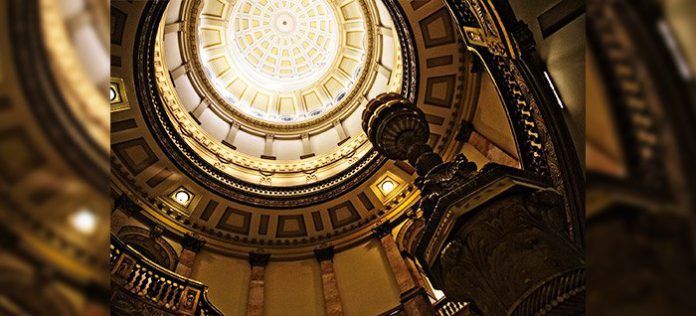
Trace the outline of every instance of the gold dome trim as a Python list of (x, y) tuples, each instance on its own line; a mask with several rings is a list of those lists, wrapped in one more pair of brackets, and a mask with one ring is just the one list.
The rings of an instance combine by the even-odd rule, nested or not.
[[(194, 86), (208, 96), (212, 108), (223, 114), (222, 118), (229, 122), (237, 122), (251, 130), (260, 134), (293, 135), (325, 129), (334, 121), (346, 116), (362, 103), (359, 97), (370, 88), (366, 83), (373, 82), (378, 62), (376, 52), (381, 52), (381, 44), (375, 40), (378, 34), (374, 23), (377, 19), (376, 9), (373, 4), (363, 0), (353, 0), (341, 7), (345, 7), (351, 3), (357, 3), (362, 11), (364, 25), (366, 30), (363, 67), (351, 90), (339, 103), (333, 106), (327, 111), (315, 118), (293, 123), (273, 122), (255, 118), (241, 111), (222, 96), (207, 77), (206, 72), (201, 61), (200, 46), (198, 35), (201, 21), (200, 13), (203, 8), (203, 0), (184, 0), (183, 9), (186, 13), (182, 30), (185, 40), (181, 43), (183, 47), (182, 52), (184, 62), (189, 64), (192, 82)], [(316, 82), (325, 82), (333, 75), (330, 70)], [(333, 64), (330, 69), (337, 70), (340, 57), (333, 60)], [(325, 91), (320, 92), (331, 95)]]

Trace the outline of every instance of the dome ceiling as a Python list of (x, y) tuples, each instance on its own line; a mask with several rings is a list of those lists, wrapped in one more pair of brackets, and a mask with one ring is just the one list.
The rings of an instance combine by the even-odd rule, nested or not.
[[(337, 20), (333, 10), (326, 1), (319, 0), (309, 1), (289, 1), (268, 1), (264, 3), (255, 1), (238, 1), (231, 10), (229, 32), (231, 56), (243, 80), (265, 90), (286, 93), (315, 85), (319, 78), (324, 77), (338, 55), (339, 49), (339, 30), (343, 24)], [(284, 121), (291, 121), (293, 117), (280, 117)], [(360, 64), (363, 56), (357, 56)], [(205, 32), (204, 25), (199, 30)], [(274, 118), (266, 116), (269, 120)]]
[[(155, 67), (159, 74), (171, 73), (156, 78), (168, 116), (184, 142), (179, 147), (186, 146), (198, 159), (190, 159), (197, 171), (222, 182), (217, 191), (233, 199), (276, 207), (285, 204), (268, 202), (268, 198), (293, 199), (292, 206), (318, 202), (318, 197), (310, 198), (304, 203), (295, 198), (332, 190), (326, 197), (333, 196), (351, 188), (353, 184), (372, 173), (381, 159), (373, 150), (360, 128), (360, 115), (369, 98), (384, 91), (401, 92), (400, 50), (397, 38), (391, 29), (377, 31), (378, 25), (373, 22), (379, 15), (377, 5), (363, 0), (346, 1), (340, 5), (330, 1), (270, 1), (183, 1), (179, 9), (169, 8), (168, 15), (184, 14), (188, 17), (180, 34), (163, 34)], [(258, 197), (246, 200), (243, 195), (250, 192)]]
[(203, 6), (199, 16), (198, 31), (198, 48), (206, 77), (224, 101), (225, 108), (231, 111), (231, 117), (263, 125), (282, 131), (293, 123), (311, 121), (307, 126), (319, 123), (323, 116), (352, 103), (346, 97), (360, 80), (368, 63), (365, 43), (372, 44), (373, 31), (365, 28), (368, 12), (361, 10), (358, 1), (341, 13), (334, 3), (322, 0), (300, 1), (269, 0), (264, 2), (254, 1), (238, 1), (222, 12), (223, 24), (216, 19), (212, 8)]
[[(414, 97), (429, 118), (435, 148), (446, 156), (457, 153), (453, 140), (456, 122), (467, 112), (452, 104), (476, 102), (463, 91), (478, 88), (474, 80), (466, 80), (471, 62), (458, 42), (444, 5), (420, 7), (371, 0), (315, 1), (174, 0), (165, 5), (157, 2), (128, 5), (128, 19), (140, 20), (138, 29), (126, 30), (122, 45), (113, 47), (112, 56), (135, 56), (133, 68), (112, 66), (112, 75), (123, 81), (117, 90), (124, 106), (112, 114), (112, 160), (114, 168), (114, 194), (126, 193), (145, 207), (147, 216), (176, 232), (195, 231), (206, 235), (208, 247), (240, 255), (260, 247), (279, 256), (308, 255), (319, 242), (346, 246), (370, 232), (370, 223), (405, 212), (417, 199), (418, 192), (412, 187), (413, 169), (403, 163), (387, 162), (373, 150), (361, 129), (361, 115), (367, 102), (378, 94), (390, 91)], [(295, 66), (285, 72), (282, 61), (303, 63), (305, 44), (311, 47), (314, 69), (306, 72)], [(283, 98), (292, 101), (292, 120), (281, 120)], [(268, 100), (251, 112), (244, 109), (265, 93)], [(438, 60), (416, 59), (415, 48), (429, 56), (441, 56)], [(336, 44), (319, 37), (337, 31)], [(443, 28), (447, 30), (445, 38), (429, 39)], [(321, 108), (321, 112), (306, 118), (310, 108)], [(239, 51), (258, 48), (252, 55), (239, 55)], [(283, 43), (285, 36), (306, 40)], [(264, 61), (254, 64), (250, 60), (260, 55)], [(303, 47), (299, 54), (292, 54), (296, 46)], [(271, 88), (271, 81), (281, 88)]]

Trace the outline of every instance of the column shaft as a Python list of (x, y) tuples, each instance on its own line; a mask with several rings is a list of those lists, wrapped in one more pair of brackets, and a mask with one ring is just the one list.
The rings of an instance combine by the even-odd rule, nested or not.
[(247, 316), (262, 316), (264, 309), (265, 267), (261, 266), (251, 266), (251, 275), (249, 285), (247, 308)]
[(118, 208), (112, 212), (111, 217), (111, 232), (116, 235), (117, 235), (122, 228), (126, 225), (130, 217), (129, 215), (125, 213), (122, 209)]
[(388, 262), (398, 285), (401, 295), (401, 302), (408, 315), (434, 315), (434, 310), (428, 299), (424, 289), (414, 277), (408, 267), (391, 233), (390, 229), (383, 227), (378, 230), (378, 236), (382, 247), (385, 252)]
[(183, 248), (180, 254), (178, 262), (174, 272), (186, 277), (190, 277), (195, 261), (196, 257), (198, 253), (202, 248), (205, 243), (204, 239), (195, 234), (187, 233), (184, 237), (182, 241), (182, 246)]
[(336, 277), (333, 265), (333, 247), (315, 250), (315, 254), (320, 265), (321, 276), (322, 280), (322, 287), (325, 305), (325, 311), (327, 316), (343, 316), (343, 310)]
[(405, 262), (391, 233), (389, 233), (379, 238), (381, 244), (386, 254), (390, 266), (395, 277), (401, 293), (403, 293), (417, 286), (417, 284), (413, 278)]
[(265, 278), (265, 268), (270, 258), (270, 254), (250, 253), (249, 256), (249, 260), (251, 267), (247, 304), (246, 316), (263, 316), (264, 312), (264, 298)]
[(179, 257), (179, 260), (175, 269), (176, 273), (186, 277), (190, 277), (197, 253), (191, 250), (187, 249), (183, 249)]

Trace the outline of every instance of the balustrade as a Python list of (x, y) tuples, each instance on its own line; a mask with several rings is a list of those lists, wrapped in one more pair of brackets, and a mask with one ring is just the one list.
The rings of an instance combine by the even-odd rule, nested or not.
[(467, 315), (472, 315), (468, 310), (468, 304), (462, 302), (451, 300), (446, 298), (442, 298), (434, 304), (435, 311), (437, 316), (444, 316)]
[(113, 296), (115, 300), (127, 300), (127, 302), (117, 302), (113, 304), (117, 315), (121, 312), (128, 314), (137, 311), (141, 312), (145, 310), (159, 310), (167, 315), (213, 316), (214, 315), (224, 315), (207, 300), (207, 286), (199, 282), (186, 278), (164, 268), (149, 260), (132, 248), (126, 245), (116, 237), (112, 235), (110, 249), (110, 261), (112, 281), (115, 286), (114, 290), (121, 292)]

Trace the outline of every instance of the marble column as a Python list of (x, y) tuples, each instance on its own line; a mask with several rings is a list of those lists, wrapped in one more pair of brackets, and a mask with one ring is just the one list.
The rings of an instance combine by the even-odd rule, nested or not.
[(412, 277), (415, 281), (417, 285), (425, 289), (427, 288), (426, 283), (417, 266), (415, 261), (416, 259), (411, 256), (408, 252), (402, 250), (401, 253), (403, 259)]
[(264, 313), (264, 298), (265, 276), (265, 268), (270, 258), (270, 254), (260, 253), (249, 253), (249, 261), (251, 269), (248, 293), (247, 308), (246, 314), (249, 316), (262, 316)]
[(333, 264), (334, 251), (333, 247), (324, 248), (315, 250), (315, 255), (320, 265), (322, 281), (322, 286), (325, 305), (325, 311), (327, 316), (338, 316), (343, 315), (343, 310)]
[(401, 302), (408, 315), (434, 315), (434, 310), (428, 299), (425, 289), (421, 286), (410, 270), (397, 245), (391, 231), (390, 223), (385, 223), (374, 229), (374, 235), (378, 238), (387, 258), (387, 260), (399, 287), (401, 298)]
[(185, 277), (189, 277), (191, 273), (197, 255), (205, 243), (204, 239), (196, 234), (187, 233), (184, 236), (182, 243), (183, 248), (181, 253), (176, 267), (175, 272)]
[(143, 209), (123, 193), (115, 202), (114, 209), (111, 214), (111, 232), (116, 236), (123, 226), (125, 226), (129, 222), (129, 218), (140, 212)]

